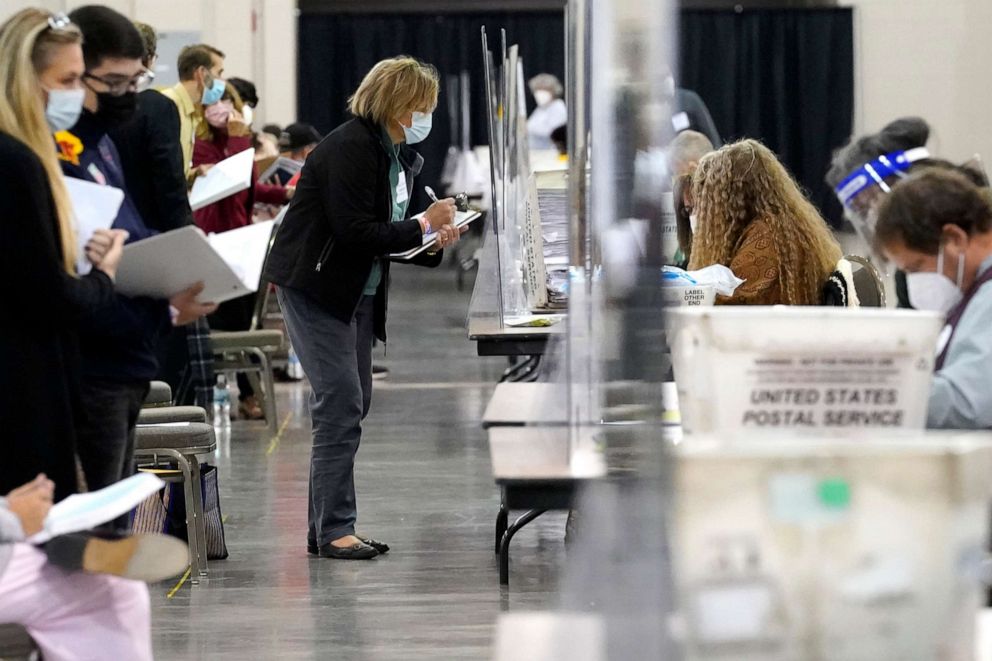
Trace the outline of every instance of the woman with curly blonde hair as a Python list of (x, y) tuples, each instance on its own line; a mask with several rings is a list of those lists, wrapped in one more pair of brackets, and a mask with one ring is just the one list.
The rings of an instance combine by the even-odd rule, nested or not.
[(718, 297), (717, 304), (776, 305), (819, 305), (823, 286), (843, 255), (828, 226), (772, 152), (760, 142), (748, 139), (731, 144), (703, 157), (695, 174), (693, 184), (694, 209), (699, 221), (694, 236), (690, 270), (721, 263), (745, 280), (732, 297)]

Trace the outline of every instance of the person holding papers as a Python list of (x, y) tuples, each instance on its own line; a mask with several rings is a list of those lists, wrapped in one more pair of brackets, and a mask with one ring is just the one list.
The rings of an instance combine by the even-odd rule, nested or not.
[(372, 383), (371, 356), (373, 336), (384, 342), (390, 264), (386, 256), (421, 246), (427, 233), (437, 232), (433, 249), (413, 261), (435, 267), (442, 259), (439, 249), (456, 243), (461, 232), (454, 227), (455, 207), (453, 199), (437, 201), (417, 220), (406, 214), (414, 179), (424, 160), (409, 146), (427, 138), (438, 94), (438, 74), (434, 67), (404, 56), (381, 61), (367, 74), (348, 104), (354, 118), (338, 127), (319, 144), (305, 163), (297, 190), (270, 252), (265, 277), (275, 284), (291, 341), (312, 386), (310, 409), (313, 427), (310, 479), (308, 552), (328, 558), (369, 559), (389, 550), (387, 545), (356, 535), (357, 510), (354, 480), (354, 461), (361, 437), (361, 424), (370, 407)]
[[(118, 296), (113, 306), (101, 315), (85, 318), (80, 335), (83, 364), (82, 408), (77, 423), (79, 455), (89, 489), (103, 488), (133, 473), (133, 434), (140, 408), (158, 371), (157, 346), (162, 332), (171, 324), (182, 325), (214, 310), (215, 306), (198, 303), (196, 298), (202, 287), (193, 287), (173, 297), (170, 301)], [(148, 81), (142, 61), (145, 50), (140, 36), (128, 18), (103, 6), (87, 6), (74, 10), (69, 17), (83, 30), (85, 71), (82, 77), (85, 91), (83, 112), (73, 129), (55, 134), (64, 175), (120, 189), (126, 194), (112, 228), (128, 231), (130, 241), (137, 241), (155, 234), (145, 225), (127, 191), (116, 148), (107, 133), (130, 119), (136, 106), (136, 90)]]
[[(143, 583), (109, 575), (66, 570), (51, 563), (43, 550), (26, 542), (26, 538), (39, 532), (52, 505), (54, 484), (43, 475), (38, 475), (35, 479), (12, 490), (0, 499), (0, 623), (16, 623), (26, 628), (39, 647), (46, 661), (67, 661), (81, 659), (125, 659), (137, 661), (152, 660), (148, 588)], [(121, 542), (107, 542), (103, 544), (121, 546)]]
[[(197, 139), (193, 155), (193, 166), (214, 165), (232, 156), (253, 148), (251, 131), (242, 114), (244, 106), (236, 90), (229, 85), (220, 101), (205, 108), (206, 127)], [(293, 191), (284, 187), (256, 183), (258, 175), (257, 166), (252, 173), (252, 185), (247, 189), (218, 201), (194, 212), (195, 223), (206, 233), (217, 233), (251, 224), (254, 205), (257, 201), (265, 204), (284, 205), (290, 201)]]
[[(81, 250), (73, 224), (73, 209), (52, 144), (52, 131), (72, 126), (82, 109), (82, 33), (63, 15), (54, 15), (44, 10), (23, 9), (0, 27), (0, 88), (8, 91), (0, 97), (0, 194), (5, 210), (0, 215), (0, 278), (5, 284), (5, 307), (10, 313), (0, 325), (0, 422), (7, 459), (0, 462), (0, 493), (7, 492), (45, 472), (55, 484), (55, 497), (58, 501), (77, 491), (75, 418), (79, 407), (79, 355), (77, 331), (80, 318), (112, 306), (114, 299), (113, 283), (125, 236), (123, 232), (97, 231)], [(85, 275), (77, 276), (77, 254), (96, 266)]]
[[(244, 106), (234, 86), (228, 86), (221, 101), (206, 108), (205, 114), (208, 130), (205, 136), (197, 139), (193, 157), (193, 167), (216, 164), (227, 158), (252, 148), (252, 138), (250, 128), (242, 114)], [(255, 203), (282, 205), (288, 203), (292, 196), (292, 189), (257, 183), (257, 166), (253, 171), (249, 188), (198, 210), (194, 214), (195, 222), (205, 233), (218, 233), (250, 225)], [(209, 320), (211, 328), (227, 331), (249, 330), (255, 303), (255, 295), (249, 295), (222, 303)], [(238, 373), (239, 413), (247, 419), (258, 420), (264, 418), (264, 413), (248, 378), (242, 373)]]
[(213, 47), (203, 44), (185, 47), (180, 53), (176, 64), (180, 82), (173, 87), (162, 90), (162, 93), (173, 101), (179, 110), (180, 122), (180, 143), (183, 153), (183, 163), (187, 180), (191, 181), (199, 173), (192, 169), (192, 159), (196, 136), (200, 133), (204, 106), (213, 104), (220, 100), (226, 87), (223, 77), (225, 58), (224, 53)]

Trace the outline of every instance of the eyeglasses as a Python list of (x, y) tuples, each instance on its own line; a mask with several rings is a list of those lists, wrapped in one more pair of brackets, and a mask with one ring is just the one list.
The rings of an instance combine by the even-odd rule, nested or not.
[(151, 71), (147, 69), (143, 69), (139, 74), (132, 78), (128, 79), (123, 79), (119, 76), (108, 78), (97, 76), (87, 72), (82, 75), (84, 79), (96, 80), (107, 87), (107, 93), (113, 96), (121, 96), (129, 92), (139, 92), (148, 88), (155, 79), (155, 74)]
[(56, 31), (66, 30), (72, 23), (68, 16), (64, 13), (57, 13), (49, 16), (47, 20), (49, 29)]

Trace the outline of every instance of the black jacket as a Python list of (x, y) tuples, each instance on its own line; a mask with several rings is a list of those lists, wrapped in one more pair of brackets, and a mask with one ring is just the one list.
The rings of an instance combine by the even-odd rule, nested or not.
[[(422, 238), (420, 222), (412, 219), (391, 223), (392, 205), (389, 178), (389, 156), (381, 139), (381, 127), (364, 119), (352, 119), (331, 132), (307, 158), (291, 204), (277, 234), (266, 265), (265, 278), (277, 285), (301, 290), (342, 322), (350, 323), (361, 298), (375, 258), (408, 250), (421, 244)], [(374, 331), (377, 338), (384, 343), (390, 261), (382, 258), (382, 279), (375, 297)], [(419, 173), (424, 159), (404, 144), (399, 155), (407, 180), (407, 191), (413, 191), (413, 177)], [(435, 266), (443, 260), (440, 253), (414, 261), (420, 265)]]
[(192, 212), (189, 205), (182, 151), (180, 143), (180, 120), (177, 107), (171, 99), (154, 90), (147, 90), (139, 94), (137, 111), (133, 119), (109, 134), (118, 150), (128, 192), (147, 227), (162, 232), (193, 224)]
[(4, 282), (4, 313), (0, 314), (0, 443), (4, 460), (0, 461), (0, 496), (29, 481), (42, 471), (56, 483), (56, 501), (76, 492), (76, 474), (74, 416), (79, 407), (80, 368), (77, 329), (82, 318), (114, 305), (115, 297), (112, 281), (102, 272), (94, 270), (84, 277), (72, 277), (65, 272), (53, 199), (42, 163), (26, 145), (5, 133), (0, 133), (0, 198), (5, 206), (0, 218), (0, 282)]

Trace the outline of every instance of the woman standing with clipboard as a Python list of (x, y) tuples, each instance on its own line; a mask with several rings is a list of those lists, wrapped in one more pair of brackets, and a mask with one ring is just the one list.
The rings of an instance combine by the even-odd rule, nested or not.
[(427, 138), (438, 94), (438, 73), (433, 67), (406, 56), (381, 61), (367, 74), (348, 104), (353, 117), (329, 134), (310, 155), (303, 168), (296, 193), (275, 240), (264, 277), (278, 286), (278, 296), (291, 340), (311, 384), (310, 409), (313, 427), (310, 479), (308, 553), (338, 559), (370, 559), (389, 550), (385, 544), (356, 536), (357, 510), (354, 483), (354, 460), (361, 438), (361, 424), (370, 407), (372, 383), (371, 353), (373, 336), (384, 343), (390, 255), (421, 246), (425, 234), (437, 231), (436, 249), (413, 261), (419, 265), (436, 266), (442, 261), (440, 249), (458, 242), (461, 231), (454, 227), (455, 200), (445, 199), (431, 205), (420, 220), (408, 218), (407, 210), (414, 177), (420, 172), (423, 160), (409, 145)]

